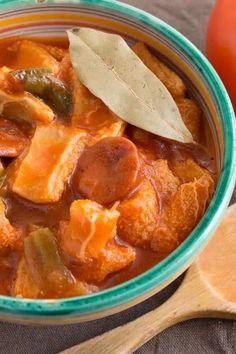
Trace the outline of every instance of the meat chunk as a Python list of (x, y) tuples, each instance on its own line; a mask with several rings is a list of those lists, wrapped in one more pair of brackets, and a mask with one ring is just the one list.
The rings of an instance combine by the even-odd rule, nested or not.
[(44, 45), (41, 45), (35, 42), (27, 40), (21, 40), (14, 43), (9, 49), (11, 51), (16, 53), (16, 58), (14, 68), (18, 69), (31, 68), (35, 67), (40, 68), (38, 67), (48, 68), (53, 74), (57, 74), (59, 70), (59, 64), (55, 57), (50, 54), (47, 50)]
[(149, 179), (151, 179), (152, 183), (155, 187), (159, 200), (159, 204), (163, 207), (173, 196), (177, 191), (180, 185), (180, 181), (179, 178), (174, 176), (171, 170), (168, 165), (168, 161), (163, 159), (157, 159), (159, 160), (152, 161), (147, 164), (145, 168), (146, 172), (145, 173)]
[(19, 129), (15, 123), (8, 120), (2, 119), (0, 116), (0, 156), (13, 157), (15, 157), (21, 154), (28, 145), (29, 141), (28, 140), (21, 130)]
[(66, 49), (51, 45), (42, 43), (38, 43), (36, 44), (47, 51), (47, 53), (48, 53), (58, 61), (61, 62), (66, 55), (68, 55), (68, 50)]
[(63, 192), (65, 183), (66, 183), (74, 168), (76, 160), (78, 159), (84, 147), (86, 136), (84, 131), (56, 124), (37, 127), (28, 152), (21, 163), (17, 172), (12, 188), (13, 191), (23, 197), (35, 203), (46, 203), (55, 202), (59, 200)]
[(180, 98), (176, 100), (176, 103), (179, 109), (182, 118), (185, 124), (191, 133), (195, 141), (198, 142), (200, 137), (200, 132), (201, 114), (201, 110), (194, 100), (192, 99), (184, 98)]
[(114, 242), (109, 242), (105, 248), (100, 253), (99, 257), (91, 259), (86, 262), (82, 262), (78, 267), (78, 273), (80, 277), (83, 281), (92, 282), (101, 282), (110, 274), (120, 270), (127, 267), (134, 261), (136, 256), (135, 252), (132, 248), (118, 245)]
[(19, 235), (18, 233), (13, 227), (5, 215), (5, 207), (4, 203), (0, 198), (0, 252), (3, 252), (8, 250), (12, 250), (18, 248), (20, 241)]
[(172, 164), (172, 168), (174, 175), (178, 177), (181, 181), (183, 183), (193, 182), (195, 179), (199, 179), (203, 177), (208, 180), (209, 184), (209, 190), (211, 195), (213, 194), (215, 187), (215, 185), (214, 176), (211, 176), (209, 172), (205, 169), (201, 167), (191, 159), (187, 159), (187, 160), (180, 162), (177, 161)]
[(113, 239), (116, 233), (116, 226), (119, 213), (117, 210), (103, 208), (102, 206), (89, 200), (76, 200), (71, 204), (70, 211), (70, 222), (62, 221), (60, 227), (60, 241), (61, 247), (64, 251), (66, 253), (75, 258), (82, 259), (86, 257), (98, 257), (103, 248), (105, 247), (109, 240)]
[(166, 87), (174, 98), (181, 97), (185, 97), (186, 88), (181, 78), (172, 70), (168, 67), (149, 51), (145, 44), (138, 42), (132, 48), (135, 53), (143, 62), (159, 79)]
[(212, 189), (208, 177), (205, 175), (191, 182), (182, 184), (177, 192), (170, 202), (163, 211), (160, 217), (159, 223), (156, 229), (151, 242), (151, 247), (163, 257), (167, 255), (172, 251), (187, 237), (197, 224), (203, 215), (212, 196)]
[(51, 45), (43, 43), (38, 42), (34, 42), (27, 39), (23, 39), (13, 43), (8, 49), (9, 50), (13, 52), (17, 52), (19, 47), (26, 44), (26, 45), (31, 46), (36, 46), (44, 49), (44, 50), (58, 61), (60, 61), (68, 54), (68, 50), (66, 49)]
[(116, 226), (119, 212), (114, 209), (105, 209), (100, 205), (89, 200), (77, 200), (72, 203), (70, 211), (70, 222), (62, 221), (60, 227), (60, 235), (59, 240), (62, 250), (76, 261), (76, 270), (80, 279), (87, 282), (101, 282), (109, 274), (119, 270), (129, 265), (135, 258), (135, 251), (130, 248), (116, 244), (114, 240), (116, 233)]
[(80, 194), (84, 197), (95, 201), (102, 204), (109, 204), (125, 198), (136, 186), (139, 169), (139, 159), (136, 147), (130, 140), (122, 137), (109, 137), (101, 140), (92, 146), (86, 149), (81, 156), (78, 163), (77, 176), (77, 187)]
[(132, 245), (137, 246), (148, 247), (154, 231), (157, 225), (159, 214), (159, 207), (155, 189), (150, 181), (146, 178), (144, 178), (137, 192), (131, 197), (127, 199), (120, 203), (118, 210), (120, 212), (120, 216), (118, 220), (118, 235), (124, 240), (128, 242)]
[[(72, 125), (78, 127), (88, 129), (90, 130), (93, 136), (90, 144), (96, 143), (100, 139), (111, 136), (121, 136), (123, 133), (126, 126), (126, 123), (123, 121), (106, 107), (104, 103), (98, 98), (93, 95), (79, 80), (73, 68), (70, 68), (67, 62), (67, 68), (69, 68), (70, 81), (70, 87), (72, 91), (73, 97)], [(61, 75), (63, 76), (63, 72)]]

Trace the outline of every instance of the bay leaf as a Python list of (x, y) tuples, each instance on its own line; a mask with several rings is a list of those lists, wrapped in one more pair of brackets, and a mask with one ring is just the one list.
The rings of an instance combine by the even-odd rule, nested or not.
[(70, 44), (70, 53), (72, 64), (80, 80), (93, 94), (101, 99), (106, 105), (112, 111), (125, 121), (133, 125), (163, 137), (185, 143), (192, 143), (193, 139), (191, 134), (185, 125), (181, 117), (177, 106), (170, 93), (158, 78), (150, 71), (130, 48), (121, 36), (103, 32), (90, 28), (75, 28), (67, 31)]

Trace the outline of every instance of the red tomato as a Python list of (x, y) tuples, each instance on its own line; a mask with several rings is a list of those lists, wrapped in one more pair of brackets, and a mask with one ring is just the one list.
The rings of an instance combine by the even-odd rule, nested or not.
[(236, 0), (218, 0), (211, 15), (208, 26), (206, 42), (206, 51), (209, 59), (215, 68), (224, 83), (233, 103), (235, 110), (236, 108)]

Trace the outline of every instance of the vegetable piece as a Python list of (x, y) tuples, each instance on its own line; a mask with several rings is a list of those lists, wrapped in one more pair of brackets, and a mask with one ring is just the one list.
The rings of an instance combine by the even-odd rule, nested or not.
[(131, 197), (127, 199), (120, 203), (118, 210), (120, 212), (120, 216), (118, 220), (118, 235), (124, 240), (135, 246), (149, 247), (150, 240), (152, 239), (153, 233), (157, 225), (159, 214), (159, 207), (156, 192), (151, 182), (146, 178), (144, 178), (136, 193)]
[(80, 263), (77, 267), (77, 270), (81, 280), (89, 282), (101, 282), (110, 274), (116, 272), (125, 268), (129, 266), (135, 260), (136, 254), (135, 250), (130, 247), (121, 246), (116, 244), (115, 242), (111, 241), (107, 245), (101, 252), (97, 258), (93, 258)]
[(47, 123), (51, 122), (54, 118), (54, 114), (52, 110), (45, 104), (40, 100), (35, 97), (29, 93), (26, 93), (11, 95), (1, 90), (0, 91), (0, 115), (6, 118), (14, 120), (22, 120), (30, 122), (38, 121), (40, 122)]
[(50, 106), (60, 113), (67, 114), (69, 113), (71, 103), (70, 94), (69, 92), (61, 80), (58, 79), (54, 76), (49, 74), (47, 69), (41, 68), (35, 68), (33, 69), (26, 69), (18, 70), (11, 72), (11, 75), (19, 80), (23, 85), (24, 90), (32, 94), (41, 98)]
[(71, 204), (70, 211), (70, 222), (61, 222), (60, 229), (60, 243), (64, 252), (75, 258), (82, 259), (85, 257), (97, 257), (105, 246), (109, 240), (113, 239), (116, 233), (116, 225), (119, 214), (115, 209), (105, 209), (100, 205), (89, 200), (76, 200)]
[(78, 163), (77, 176), (77, 187), (79, 192), (85, 197), (103, 204), (108, 204), (124, 198), (136, 185), (139, 169), (139, 160), (136, 146), (128, 139), (121, 137), (109, 137), (101, 140), (94, 145), (86, 149), (81, 156)]
[(185, 124), (191, 133), (195, 141), (198, 142), (200, 137), (200, 130), (201, 114), (201, 110), (194, 100), (186, 98), (180, 98), (175, 101), (177, 105), (183, 120)]
[(186, 127), (183, 122), (177, 107), (170, 93), (157, 77), (148, 69), (128, 46), (124, 40), (119, 36), (105, 33), (89, 28), (76, 28), (68, 32), (70, 44), (70, 53), (73, 66), (80, 80), (92, 93), (98, 97), (115, 113), (121, 118), (127, 122), (143, 129), (162, 136), (171, 139), (186, 143), (193, 142), (191, 134)]
[(17, 126), (14, 122), (10, 121), (0, 118), (0, 156), (13, 157), (19, 156), (24, 150), (28, 145), (29, 141), (19, 128)]
[(145, 44), (141, 42), (137, 42), (132, 48), (135, 53), (142, 61), (156, 76), (163, 83), (174, 98), (184, 97), (186, 92), (186, 88), (181, 78), (172, 70), (168, 67), (149, 51)]
[(16, 59), (15, 63), (14, 68), (18, 69), (22, 69), (36, 67), (48, 68), (53, 74), (57, 74), (59, 69), (59, 65), (58, 61), (36, 42), (24, 40), (18, 41), (8, 49), (16, 53)]
[(44, 295), (52, 293), (59, 293), (66, 289), (74, 284), (74, 278), (70, 272), (63, 263), (59, 254), (55, 239), (51, 231), (47, 228), (42, 228), (30, 233), (29, 236), (24, 239), (24, 251), (27, 265), (31, 276), (36, 285)]
[[(44, 298), (52, 295), (52, 291), (49, 293), (41, 290), (36, 284), (32, 278), (29, 268), (24, 257), (22, 257), (18, 264), (16, 276), (12, 292), (12, 295), (17, 297), (24, 298), (32, 298), (30, 299)], [(53, 289), (53, 295), (59, 297), (66, 297), (82, 295), (90, 294), (90, 293), (98, 291), (98, 289), (96, 286), (87, 284), (83, 282), (75, 280), (74, 284), (69, 284), (69, 287), (61, 289)]]
[(86, 132), (75, 128), (68, 127), (58, 124), (46, 125), (38, 126), (32, 139), (29, 151), (22, 161), (17, 171), (15, 179), (13, 183), (12, 190), (21, 196), (36, 203), (46, 203), (55, 202), (59, 200), (64, 190), (64, 186), (72, 172), (76, 162), (80, 155), (84, 147), (87, 134)]
[(4, 203), (0, 198), (0, 252), (17, 249), (20, 241), (18, 232), (14, 229), (5, 215), (5, 207)]

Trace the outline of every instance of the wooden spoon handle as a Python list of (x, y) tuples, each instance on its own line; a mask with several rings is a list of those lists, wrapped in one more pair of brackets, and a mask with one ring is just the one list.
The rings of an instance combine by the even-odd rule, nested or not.
[(142, 345), (148, 341), (157, 334), (161, 332), (165, 329), (179, 322), (192, 318), (210, 316), (217, 316), (218, 311), (223, 318), (223, 312), (224, 308), (220, 300), (218, 301), (200, 279), (198, 273), (197, 268), (192, 266), (191, 269), (194, 271), (188, 272), (183, 282), (177, 291), (163, 305), (127, 324), (116, 328), (112, 330), (66, 350), (60, 354), (105, 354), (109, 353), (116, 354), (127, 354), (132, 353)]
[(116, 328), (110, 331), (82, 343), (62, 352), (64, 354), (75, 354), (79, 353), (84, 354), (105, 354), (110, 353), (115, 354), (132, 353), (143, 344), (162, 331), (166, 328), (180, 321), (183, 316), (176, 310), (176, 301), (168, 301), (169, 303), (167, 308), (167, 302), (158, 308), (132, 321), (125, 325)]

